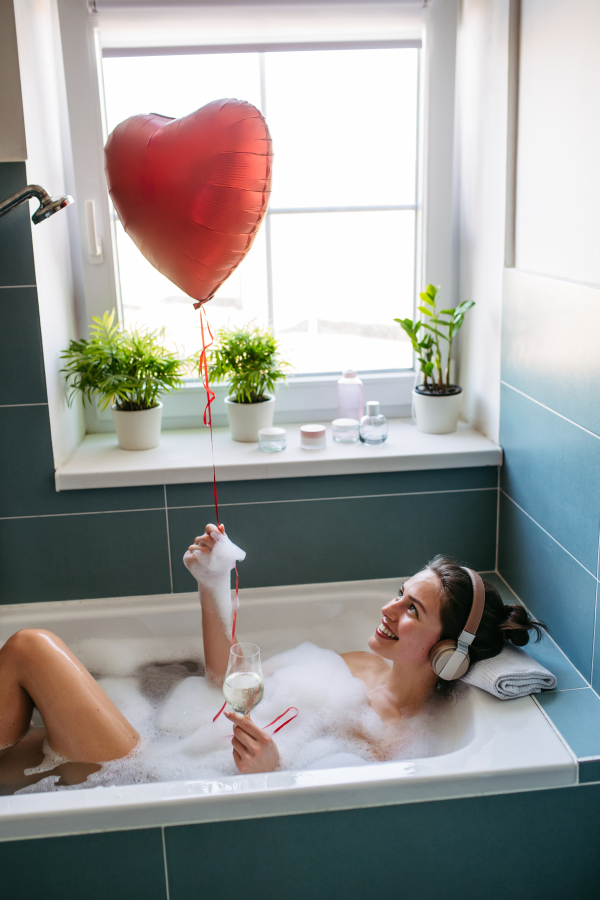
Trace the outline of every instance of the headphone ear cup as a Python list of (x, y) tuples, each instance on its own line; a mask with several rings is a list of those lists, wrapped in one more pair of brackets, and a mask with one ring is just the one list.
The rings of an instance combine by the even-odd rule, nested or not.
[[(457, 648), (457, 642), (451, 639), (446, 639), (435, 644), (430, 650), (429, 657), (433, 670), (438, 677), (441, 677), (441, 673), (447, 663), (453, 655)], [(444, 679), (447, 680), (454, 680), (460, 678), (467, 672), (469, 665), (469, 655), (467, 654), (463, 662), (452, 679)]]

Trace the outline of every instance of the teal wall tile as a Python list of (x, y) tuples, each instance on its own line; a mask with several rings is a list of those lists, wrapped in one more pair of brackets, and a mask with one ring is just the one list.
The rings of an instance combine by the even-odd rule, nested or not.
[(500, 441), (504, 451), (504, 465), (501, 471), (501, 488), (573, 555), (591, 571), (596, 572), (598, 549), (598, 531), (600, 520), (600, 439), (503, 385), (501, 397), (502, 409)]
[[(437, 553), (449, 554), (479, 570), (494, 569), (497, 496), (494, 490), (459, 492), (273, 504), (253, 504), (224, 508), (221, 517), (231, 538), (247, 552), (247, 559), (238, 566), (242, 587), (248, 587), (390, 577), (410, 574), (423, 566)], [(206, 509), (169, 509), (174, 591), (192, 591), (196, 583), (180, 561), (187, 547), (211, 517)]]
[(326, 900), (380, 898), (392, 895), (419, 900), (437, 900), (441, 897), (475, 900), (562, 900), (566, 897), (596, 900), (600, 875), (597, 832), (600, 828), (600, 784), (584, 787), (326, 813), (165, 828), (170, 900), (198, 900), (204, 898), (262, 900)]
[(591, 674), (592, 652), (596, 591), (596, 579), (554, 541), (507, 497), (502, 493), (500, 505), (499, 550), (499, 572), (533, 614), (547, 624), (549, 632), (583, 676), (589, 680)]
[(47, 406), (21, 406), (0, 409), (0, 479), (0, 517), (42, 515), (134, 509), (164, 508), (164, 486), (157, 486), (80, 490), (55, 492), (53, 457), (48, 410)]
[[(552, 639), (545, 633), (539, 642), (531, 640), (523, 649), (537, 661), (555, 675), (557, 679), (557, 690), (564, 690), (588, 686), (586, 681)], [(517, 597), (497, 574), (491, 573), (484, 576), (486, 580), (490, 582), (498, 589), (505, 604), (516, 604), (520, 602)]]
[(126, 831), (0, 843), (0, 879), (2, 895), (7, 900), (96, 900), (167, 900), (165, 873), (161, 829)]
[(161, 593), (171, 592), (165, 511), (151, 511), (25, 518), (0, 521), (0, 603), (15, 603)]
[[(498, 470), (496, 466), (351, 475), (290, 478), (248, 481), (218, 482), (219, 505), (232, 503), (311, 499), (316, 498), (357, 496), (398, 493), (496, 488)], [(169, 507), (180, 507), (202, 505), (214, 505), (213, 484), (198, 484), (168, 485), (167, 490), (167, 500)]]
[(600, 782), (600, 758), (597, 759), (581, 761), (579, 763), (579, 782), (583, 784), (595, 782)]
[(600, 756), (600, 698), (590, 687), (577, 690), (544, 692), (536, 697), (539, 703), (577, 757)]
[(531, 291), (528, 296), (528, 303), (524, 304), (518, 291), (504, 291), (503, 303), (502, 346), (502, 376), (503, 380), (593, 432), (600, 435), (600, 408), (598, 401), (600, 390), (600, 305), (595, 297), (582, 300), (579, 292), (567, 303), (551, 295), (535, 297)]
[[(0, 405), (24, 403), (47, 403), (47, 397), (38, 304), (37, 291), (36, 287), (24, 287), (4, 288), (0, 287), (0, 320), (2, 324), (0, 331)], [(0, 224), (10, 215), (0, 218)]]
[[(31, 232), (32, 224), (29, 217), (29, 203), (25, 202), (7, 214), (0, 218), (0, 286), (13, 285), (32, 285), (36, 284)], [(27, 184), (25, 162), (0, 162), (0, 199), (4, 200)]]

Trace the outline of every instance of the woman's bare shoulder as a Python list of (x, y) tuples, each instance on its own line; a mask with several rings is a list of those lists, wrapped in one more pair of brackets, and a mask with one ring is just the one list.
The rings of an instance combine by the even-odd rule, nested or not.
[(384, 660), (372, 653), (365, 651), (352, 651), (341, 655), (354, 677), (360, 678), (366, 682), (376, 679), (389, 672), (389, 666)]

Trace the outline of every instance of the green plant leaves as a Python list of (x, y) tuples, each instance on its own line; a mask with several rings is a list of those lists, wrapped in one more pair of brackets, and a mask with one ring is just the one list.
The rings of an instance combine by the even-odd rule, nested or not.
[[(436, 391), (443, 392), (449, 388), (449, 379), (450, 361), (453, 338), (463, 324), (465, 313), (475, 305), (474, 301), (463, 301), (455, 309), (449, 308), (436, 312), (436, 297), (440, 289), (430, 284), (419, 296), (425, 305), (418, 306), (418, 311), (427, 318), (414, 323), (410, 318), (394, 319), (403, 329), (410, 339), (424, 377), (424, 383), (427, 387), (429, 377), (434, 381)], [(441, 340), (448, 344), (444, 377), (442, 371), (442, 359)], [(418, 332), (421, 327), (428, 333), (419, 341)]]
[(67, 399), (70, 406), (78, 391), (82, 394), (84, 405), (95, 397), (99, 398), (99, 409), (104, 410), (114, 403), (121, 410), (134, 411), (148, 409), (158, 405), (160, 395), (184, 386), (183, 376), (197, 364), (197, 356), (185, 358), (165, 346), (165, 330), (132, 329), (125, 331), (121, 329), (114, 310), (101, 318), (93, 316), (89, 340), (72, 341), (60, 357), (68, 362), (61, 372), (65, 373), (70, 391)]
[(221, 328), (217, 334), (215, 342), (209, 353), (210, 360), (209, 369), (210, 377), (216, 381), (230, 380), (230, 396), (240, 403), (255, 403), (267, 399), (266, 395), (274, 392), (276, 382), (286, 380), (286, 369), (292, 367), (289, 362), (281, 359), (279, 353), (279, 344), (270, 329), (262, 329), (253, 321), (240, 328)]

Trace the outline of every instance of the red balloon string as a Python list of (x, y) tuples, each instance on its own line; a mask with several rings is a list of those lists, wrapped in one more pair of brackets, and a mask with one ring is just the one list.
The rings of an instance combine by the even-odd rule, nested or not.
[[(211, 341), (206, 344), (203, 315), (206, 316), (203, 303), (194, 304), (195, 308), (200, 308), (200, 319), (202, 343), (202, 349), (199, 361), (199, 373), (202, 378), (206, 393), (207, 401), (203, 417), (203, 421), (210, 429), (213, 476), (214, 501), (217, 525), (220, 525), (219, 519), (217, 489), (212, 422), (211, 405), (215, 399), (215, 394), (210, 387), (209, 380), (207, 357), (207, 350), (215, 342), (206, 317), (206, 327)], [(231, 647), (235, 642), (236, 625), (239, 605), (239, 573), (235, 565), (236, 580), (234, 609), (232, 626)], [(292, 710), (296, 710), (293, 715), (273, 732), (274, 735), (298, 715), (298, 708), (290, 707), (264, 728), (269, 728)], [(213, 724), (217, 720), (227, 705), (226, 701), (213, 719)]]
[(199, 372), (201, 377), (203, 376), (204, 385), (206, 392), (207, 401), (203, 417), (204, 425), (208, 425), (210, 430), (213, 476), (213, 486), (215, 509), (217, 526), (220, 525), (219, 518), (216, 474), (214, 455), (214, 449), (211, 405), (214, 401), (215, 397), (215, 393), (210, 389), (207, 356), (207, 349), (215, 342), (207, 318), (206, 323), (207, 329), (211, 339), (209, 343), (206, 343), (205, 336), (203, 315), (206, 316), (203, 305), (200, 308), (200, 319), (202, 343), (202, 349), (199, 362)]

